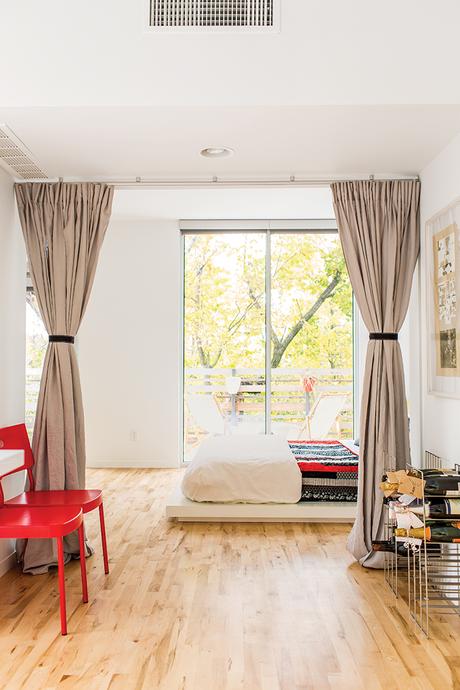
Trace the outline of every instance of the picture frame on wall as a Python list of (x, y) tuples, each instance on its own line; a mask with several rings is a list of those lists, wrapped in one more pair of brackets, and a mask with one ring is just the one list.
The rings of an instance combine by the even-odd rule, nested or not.
[(460, 230), (460, 199), (458, 199), (431, 218), (426, 224), (427, 291), (426, 298), (428, 317), (428, 341), (427, 345), (428, 365), (428, 393), (445, 397), (460, 398)]

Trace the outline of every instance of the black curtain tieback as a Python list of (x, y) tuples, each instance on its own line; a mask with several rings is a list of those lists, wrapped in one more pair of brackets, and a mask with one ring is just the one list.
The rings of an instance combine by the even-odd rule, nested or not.
[(384, 332), (380, 332), (382, 333), (369, 333), (369, 339), (372, 340), (398, 340), (398, 333)]
[(65, 343), (74, 344), (74, 336), (64, 335), (50, 335), (49, 337), (49, 341), (50, 343), (55, 342), (60, 342)]

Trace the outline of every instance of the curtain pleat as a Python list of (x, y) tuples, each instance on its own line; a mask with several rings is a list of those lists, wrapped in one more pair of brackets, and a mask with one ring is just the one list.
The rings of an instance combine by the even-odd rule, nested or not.
[[(340, 238), (354, 294), (365, 324), (369, 332), (399, 332), (408, 310), (413, 275), (419, 251), (420, 239), (419, 214), (420, 182), (413, 180), (373, 181), (339, 182), (331, 185)], [(378, 487), (384, 469), (403, 469), (410, 459), (408, 418), (403, 364), (399, 342), (395, 340), (370, 340), (367, 349), (361, 404), (360, 435), (360, 458), (357, 517), (348, 541), (348, 548), (357, 560), (368, 567), (383, 567), (382, 553), (372, 552), (372, 539), (383, 539), (384, 521), (382, 494)]]
[[(114, 188), (103, 184), (81, 183), (27, 183), (15, 185), (17, 204), (28, 256), (31, 277), (43, 321), (49, 335), (76, 336), (90, 296), (100, 250), (110, 218)], [(74, 345), (63, 342), (53, 342), (48, 345), (43, 368), (32, 443), (35, 461), (34, 473), (37, 490), (81, 489), (85, 487), (85, 437), (83, 407), (78, 365)], [(41, 573), (57, 562), (54, 540), (32, 540), (18, 544), (18, 553), (23, 562), (24, 572)], [(65, 539), (66, 560), (79, 553), (78, 536), (74, 533)]]

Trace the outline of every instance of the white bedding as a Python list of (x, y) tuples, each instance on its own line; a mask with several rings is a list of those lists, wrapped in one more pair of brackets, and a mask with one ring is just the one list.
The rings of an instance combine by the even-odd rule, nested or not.
[(252, 435), (238, 435), (236, 436), (211, 436), (204, 440), (186, 471), (182, 483), (182, 492), (189, 499), (200, 502), (239, 503), (296, 503), (300, 500), (302, 487), (302, 475), (286, 440), (278, 436)]

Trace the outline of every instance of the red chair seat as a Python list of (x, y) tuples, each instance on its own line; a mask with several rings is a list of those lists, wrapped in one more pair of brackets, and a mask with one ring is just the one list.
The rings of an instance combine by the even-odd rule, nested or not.
[(5, 510), (1, 502), (0, 507), (0, 538), (21, 538), (25, 539), (42, 538), (52, 538), (57, 540), (57, 556), (61, 626), (61, 635), (67, 635), (67, 622), (65, 588), (63, 537), (78, 529), (80, 562), (83, 602), (88, 602), (88, 596), (83, 525), (83, 512), (80, 506), (36, 507), (12, 506)]
[(95, 489), (89, 489), (85, 490), (61, 490), (39, 491), (27, 491), (14, 498), (5, 501), (4, 506), (10, 508), (16, 506), (41, 507), (62, 506), (77, 506), (81, 507), (84, 513), (90, 512), (102, 503), (102, 491)]
[[(24, 423), (0, 429), (0, 448), (24, 450), (24, 464), (3, 473), (0, 466), (0, 538), (21, 538), (25, 539), (42, 538), (52, 538), (56, 540), (61, 626), (61, 633), (66, 636), (67, 632), (64, 561), (64, 537), (78, 529), (80, 565), (83, 603), (88, 601), (83, 514), (98, 507), (99, 512), (105, 572), (109, 572), (102, 493), (98, 490), (90, 490), (34, 491), (35, 485), (33, 470), (34, 460), (26, 428)], [(2, 486), (2, 478), (23, 470), (27, 472), (30, 490), (10, 500), (5, 504)]]
[(11, 507), (6, 510), (0, 507), (0, 538), (55, 538), (64, 536), (79, 528), (82, 523), (83, 515), (81, 508), (74, 506), (58, 507), (53, 509), (42, 507), (31, 508), (17, 507)]
[[(0, 466), (0, 507), (4, 506), (10, 512), (16, 509), (34, 510), (44, 508), (54, 511), (58, 511), (66, 507), (73, 510), (77, 508), (86, 514), (98, 507), (105, 574), (109, 574), (109, 563), (106, 536), (103, 500), (102, 492), (96, 489), (35, 491), (35, 483), (33, 471), (34, 459), (26, 427), (23, 423), (0, 429), (0, 448), (7, 449), (19, 449), (24, 451), (24, 464), (2, 475)], [(26, 469), (30, 490), (5, 502), (1, 484), (1, 479), (6, 476)], [(83, 525), (80, 530), (83, 540)], [(84, 544), (82, 540), (82, 547), (84, 553)], [(56, 512), (56, 516), (60, 514)]]

